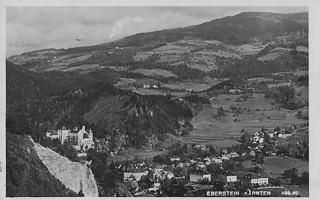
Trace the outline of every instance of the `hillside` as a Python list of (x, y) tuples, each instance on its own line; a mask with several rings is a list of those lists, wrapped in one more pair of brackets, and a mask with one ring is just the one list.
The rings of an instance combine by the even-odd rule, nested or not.
[(207, 40), (212, 39), (217, 40), (231, 44), (243, 44), (248, 43), (252, 39), (256, 37), (265, 37), (269, 35), (273, 35), (293, 32), (302, 31), (303, 29), (308, 30), (307, 24), (304, 23), (307, 19), (307, 13), (285, 14), (268, 13), (260, 12), (246, 12), (231, 17), (227, 17), (215, 20), (208, 22), (195, 26), (185, 28), (186, 33), (190, 36), (199, 37), (207, 39)]
[(6, 196), (9, 197), (47, 197), (76, 196), (78, 194), (68, 189), (56, 178), (49, 172), (47, 168), (42, 162), (39, 158), (36, 151), (35, 152), (34, 143), (26, 136), (22, 136), (6, 133)]
[(209, 71), (222, 68), (216, 58), (235, 58), (240, 59), (247, 55), (256, 54), (264, 50), (265, 47), (271, 44), (279, 46), (289, 45), (293, 43), (307, 46), (308, 42), (305, 36), (308, 32), (308, 13), (301, 13), (283, 14), (259, 12), (246, 12), (234, 16), (230, 16), (196, 25), (183, 28), (169, 29), (137, 34), (114, 41), (93, 46), (71, 48), (66, 50), (62, 49), (49, 49), (30, 52), (8, 58), (12, 62), (30, 70), (41, 72), (46, 71), (74, 71), (82, 73), (98, 70), (105, 68), (112, 68), (117, 67), (121, 70), (128, 70), (128, 67), (156, 55), (157, 59), (153, 59), (151, 63), (159, 62), (172, 64), (185, 63), (188, 67), (202, 71)]
[[(176, 100), (172, 100), (170, 96), (143, 96), (128, 91), (117, 89), (113, 86), (100, 79), (96, 79), (97, 82), (81, 86), (83, 83), (79, 84), (76, 90), (72, 88), (77, 86), (70, 84), (61, 91), (54, 94), (48, 93), (43, 94), (37, 92), (42, 90), (46, 91), (45, 84), (46, 80), (55, 78), (49, 73), (42, 73), (28, 72), (23, 69), (17, 68), (8, 62), (7, 67), (12, 67), (17, 70), (19, 73), (9, 73), (7, 75), (7, 91), (12, 90), (7, 95), (7, 102), (6, 125), (8, 132), (18, 134), (30, 134), (36, 142), (45, 136), (45, 132), (49, 129), (56, 129), (65, 126), (71, 129), (77, 126), (87, 125), (91, 127), (96, 137), (100, 138), (111, 137), (110, 146), (111, 149), (118, 149), (122, 147), (129, 147), (146, 148), (150, 145), (154, 145), (158, 140), (163, 140), (166, 134), (178, 134), (182, 131), (190, 132), (190, 128), (186, 125), (180, 124), (180, 121), (189, 120), (193, 115), (190, 107), (186, 104)], [(19, 100), (11, 101), (19, 91), (25, 95), (29, 95), (29, 98)], [(14, 81), (20, 73), (25, 73), (25, 76), (20, 77), (25, 81)], [(27, 83), (30, 83), (27, 88), (28, 93), (19, 90)], [(34, 89), (35, 80), (37, 80), (39, 85), (44, 84), (38, 89)], [(77, 83), (77, 76), (68, 80), (68, 82)]]

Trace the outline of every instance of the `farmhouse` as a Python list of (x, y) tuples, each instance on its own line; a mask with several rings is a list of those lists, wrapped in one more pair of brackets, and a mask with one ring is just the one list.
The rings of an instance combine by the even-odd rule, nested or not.
[(143, 88), (147, 89), (150, 88), (150, 85), (143, 85)]
[(241, 90), (237, 89), (230, 89), (229, 92), (230, 94), (234, 94), (241, 93)]
[(193, 182), (199, 182), (203, 180), (204, 179), (209, 179), (207, 180), (211, 181), (211, 174), (204, 170), (194, 170), (196, 171), (191, 172), (190, 177), (190, 181)]

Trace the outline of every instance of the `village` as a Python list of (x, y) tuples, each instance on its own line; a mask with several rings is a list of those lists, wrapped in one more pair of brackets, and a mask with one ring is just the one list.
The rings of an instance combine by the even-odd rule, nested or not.
[[(177, 143), (168, 148), (168, 152), (154, 157), (150, 159), (133, 158), (125, 161), (112, 162), (108, 168), (123, 178), (117, 181), (126, 183), (131, 193), (135, 196), (193, 196), (204, 195), (208, 191), (235, 191), (232, 193), (213, 193), (216, 195), (226, 196), (231, 195), (244, 196), (249, 195), (251, 191), (268, 191), (265, 193), (261, 192), (261, 196), (280, 196), (284, 194), (292, 194), (285, 189), (282, 179), (270, 176), (270, 172), (267, 172), (262, 165), (264, 162), (264, 158), (273, 157), (287, 157), (286, 153), (275, 145), (274, 141), (278, 139), (286, 139), (292, 137), (294, 133), (293, 127), (286, 127), (282, 131), (279, 127), (267, 129), (262, 128), (261, 131), (253, 134), (244, 133), (241, 138), (243, 144), (225, 148), (215, 149), (212, 145), (190, 144), (186, 144), (182, 145)], [(98, 153), (108, 151), (112, 157), (118, 153), (108, 148), (101, 148), (108, 146), (108, 139), (103, 140), (94, 138), (91, 129), (87, 132), (84, 125), (80, 131), (76, 128), (72, 130), (68, 130), (64, 127), (60, 130), (46, 133), (52, 139), (59, 139), (62, 143), (69, 142), (77, 152), (77, 156), (83, 160), (90, 157), (89, 152), (93, 150)], [(92, 160), (84, 162), (90, 167)], [(299, 194), (295, 192), (296, 197)]]

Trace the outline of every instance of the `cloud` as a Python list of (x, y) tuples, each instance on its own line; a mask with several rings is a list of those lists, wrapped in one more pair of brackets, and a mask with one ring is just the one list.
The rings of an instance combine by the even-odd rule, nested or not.
[(112, 41), (114, 39), (124, 26), (131, 22), (138, 23), (136, 22), (141, 22), (143, 18), (139, 17), (132, 18), (129, 17), (127, 18), (122, 19), (115, 24), (112, 28), (112, 30), (110, 34), (109, 33), (109, 37)]

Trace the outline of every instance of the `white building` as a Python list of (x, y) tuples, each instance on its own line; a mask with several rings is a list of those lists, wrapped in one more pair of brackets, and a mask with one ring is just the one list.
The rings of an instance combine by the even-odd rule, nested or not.
[(197, 170), (193, 172), (190, 175), (190, 181), (193, 182), (199, 182), (203, 180), (204, 179), (209, 179), (207, 180), (211, 181), (211, 174), (203, 170)]
[(176, 161), (180, 161), (180, 157), (172, 157), (169, 159), (173, 162)]
[(230, 182), (236, 182), (237, 180), (237, 176), (228, 176), (226, 177), (227, 179), (228, 184)]
[(253, 175), (252, 174), (250, 183), (253, 184), (265, 185), (268, 184), (268, 177), (257, 175)]
[(60, 130), (49, 132), (46, 133), (46, 136), (51, 138), (52, 140), (56, 138), (60, 140), (62, 145), (64, 142), (68, 142), (72, 145), (73, 145), (76, 150), (86, 150), (93, 147), (94, 144), (93, 139), (93, 133), (91, 129), (90, 128), (89, 133), (85, 130), (85, 126), (83, 126), (81, 130), (77, 131), (79, 130), (77, 128), (73, 130), (75, 132), (71, 132), (71, 130), (66, 128), (64, 125), (61, 130)]
[(231, 94), (241, 93), (241, 90), (237, 89), (230, 89), (229, 92)]

